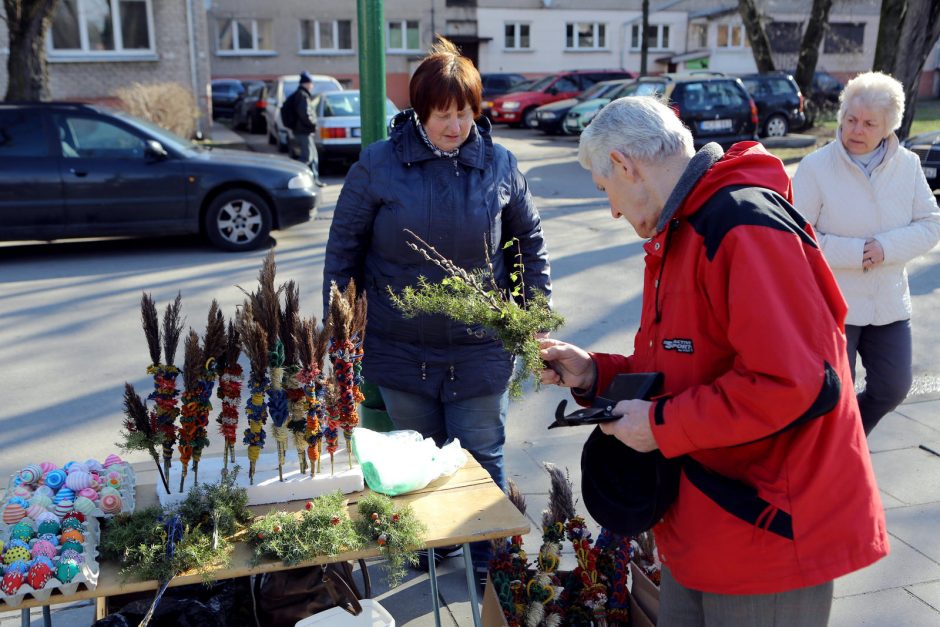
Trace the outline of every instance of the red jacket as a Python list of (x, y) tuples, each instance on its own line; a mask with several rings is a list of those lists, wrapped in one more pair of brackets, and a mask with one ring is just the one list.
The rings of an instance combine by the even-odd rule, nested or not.
[[(844, 336), (845, 302), (816, 242), (813, 230), (793, 207), (789, 179), (779, 160), (752, 141), (736, 145), (704, 174), (680, 206), (669, 226), (645, 244), (646, 264), (642, 315), (632, 357), (593, 353), (598, 375), (596, 390), (604, 390), (617, 372), (664, 372), (664, 396), (651, 407), (649, 420), (658, 446), (666, 458), (687, 455), (697, 462), (685, 466), (677, 499), (654, 531), (662, 559), (683, 586), (706, 592), (738, 594), (774, 593), (822, 583), (869, 565), (889, 552), (884, 516), (857, 407)], [(714, 473), (754, 488), (751, 495), (706, 496), (706, 484), (718, 479)]]

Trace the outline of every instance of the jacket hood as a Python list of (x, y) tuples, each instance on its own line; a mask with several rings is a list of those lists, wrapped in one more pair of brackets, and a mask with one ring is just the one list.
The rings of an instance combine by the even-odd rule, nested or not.
[[(413, 109), (407, 109), (398, 113), (391, 121), (392, 128), (389, 140), (393, 145), (395, 153), (402, 162), (411, 163), (439, 158), (426, 146), (420, 137), (416, 124), (416, 115)], [(491, 134), (491, 125), (488, 119), (481, 117), (472, 127), (468, 138), (460, 148), (457, 161), (466, 166), (482, 170), (488, 162), (492, 160), (493, 144)]]
[(746, 141), (734, 144), (701, 178), (688, 195), (678, 213), (685, 216), (693, 213), (719, 190), (725, 187), (745, 185), (766, 188), (779, 194), (792, 204), (793, 200), (791, 181), (778, 157), (769, 154), (760, 142)]

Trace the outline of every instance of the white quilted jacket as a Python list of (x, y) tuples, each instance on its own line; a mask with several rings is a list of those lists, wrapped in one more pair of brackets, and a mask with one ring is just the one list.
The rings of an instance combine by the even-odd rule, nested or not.
[[(823, 252), (832, 269), (849, 307), (846, 323), (850, 325), (884, 325), (911, 317), (910, 295), (905, 264), (932, 249), (940, 238), (940, 212), (935, 198), (927, 183), (917, 156), (900, 145), (892, 132), (884, 160), (874, 171), (869, 179), (851, 159), (839, 139), (803, 158), (793, 179), (794, 205), (814, 227)], [(865, 273), (862, 264), (864, 241), (872, 236), (884, 249), (885, 261)]]

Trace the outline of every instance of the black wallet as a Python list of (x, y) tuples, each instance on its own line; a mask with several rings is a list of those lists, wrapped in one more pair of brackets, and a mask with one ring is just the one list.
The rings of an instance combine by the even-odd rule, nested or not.
[(548, 428), (596, 424), (611, 421), (619, 418), (611, 413), (618, 402), (622, 400), (639, 399), (648, 400), (661, 392), (663, 377), (662, 373), (656, 372), (628, 373), (615, 375), (609, 386), (602, 395), (596, 396), (591, 406), (579, 409), (571, 414), (565, 415), (564, 411), (568, 400), (562, 400), (556, 409), (555, 420)]

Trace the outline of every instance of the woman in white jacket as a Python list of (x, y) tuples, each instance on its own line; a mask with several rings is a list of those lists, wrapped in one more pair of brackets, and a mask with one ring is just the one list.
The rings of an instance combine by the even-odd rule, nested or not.
[(849, 306), (846, 324), (849, 358), (854, 374), (857, 354), (866, 370), (866, 387), (857, 397), (866, 434), (870, 433), (880, 419), (904, 401), (912, 382), (911, 303), (905, 264), (933, 248), (940, 238), (940, 211), (916, 155), (900, 146), (894, 131), (899, 128), (904, 110), (903, 86), (892, 77), (875, 71), (858, 75), (847, 84), (840, 98), (837, 140), (807, 156), (799, 166), (793, 181), (795, 205), (814, 227), (821, 246)]

